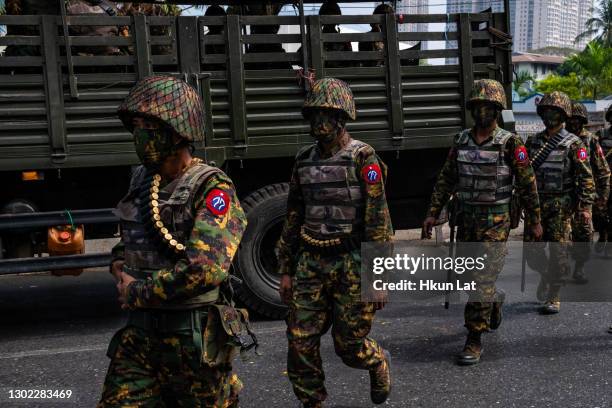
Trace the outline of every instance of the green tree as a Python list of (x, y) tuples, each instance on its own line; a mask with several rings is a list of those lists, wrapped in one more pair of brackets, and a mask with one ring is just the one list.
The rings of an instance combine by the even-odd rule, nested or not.
[(606, 96), (612, 86), (612, 49), (603, 45), (596, 40), (592, 40), (587, 46), (584, 51), (570, 56), (567, 61), (568, 66), (576, 73), (581, 86), (586, 92), (582, 92), (588, 95), (594, 99), (596, 99), (601, 96)]
[(532, 74), (525, 70), (522, 70), (517, 73), (512, 85), (513, 86), (513, 90), (517, 92), (521, 97), (527, 96), (531, 93), (530, 90), (531, 84), (535, 83), (535, 79)]
[(576, 73), (571, 73), (567, 76), (561, 76), (554, 74), (550, 75), (536, 84), (536, 91), (543, 93), (549, 93), (553, 91), (560, 91), (564, 92), (572, 99), (583, 99), (584, 97), (581, 91), (580, 81)]
[(594, 38), (599, 43), (607, 47), (612, 47), (612, 0), (599, 0), (598, 6), (592, 9), (593, 17), (587, 20), (585, 24), (586, 30), (577, 36), (575, 40), (576, 43), (584, 39), (589, 39)]

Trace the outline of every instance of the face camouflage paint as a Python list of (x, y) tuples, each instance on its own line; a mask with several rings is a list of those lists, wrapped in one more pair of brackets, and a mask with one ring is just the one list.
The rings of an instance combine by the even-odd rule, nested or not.
[(163, 161), (174, 153), (175, 147), (171, 132), (167, 129), (152, 129), (134, 128), (134, 135), (135, 150), (140, 160), (146, 167), (153, 168), (159, 167)]
[(563, 113), (556, 109), (547, 108), (542, 110), (541, 115), (542, 120), (547, 129), (553, 129), (557, 127), (562, 124), (564, 120)]
[(345, 126), (346, 122), (343, 116), (340, 112), (336, 112), (328, 110), (316, 110), (310, 115), (311, 135), (318, 141), (322, 143), (331, 143)]
[(472, 107), (471, 112), (472, 117), (474, 120), (476, 127), (481, 128), (489, 128), (493, 123), (496, 119), (498, 115), (498, 110), (494, 105), (484, 103), (480, 103)]

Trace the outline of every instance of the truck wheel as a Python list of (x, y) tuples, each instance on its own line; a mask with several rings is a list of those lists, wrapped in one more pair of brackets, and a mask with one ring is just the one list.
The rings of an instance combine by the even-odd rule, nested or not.
[(280, 281), (277, 258), (275, 251), (275, 246), (280, 236), (286, 213), (286, 206), (289, 188), (288, 183), (280, 183), (265, 186), (253, 192), (241, 201), (248, 218), (248, 226), (235, 259), (235, 274), (243, 281), (236, 293), (239, 299), (252, 309), (262, 315), (270, 318), (281, 319), (286, 315), (287, 307), (281, 302), (278, 292)]

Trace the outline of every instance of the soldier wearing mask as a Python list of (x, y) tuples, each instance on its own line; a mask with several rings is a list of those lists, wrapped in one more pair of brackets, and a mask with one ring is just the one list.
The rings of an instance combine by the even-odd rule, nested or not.
[[(374, 42), (359, 42), (359, 51), (384, 51), (385, 46), (384, 41), (378, 41)], [(374, 10), (373, 14), (376, 15), (394, 14), (394, 10), (392, 6), (388, 4), (379, 4)], [(381, 60), (379, 61), (366, 61), (362, 62), (362, 66), (372, 67), (377, 66), (383, 66), (385, 61)], [(381, 24), (371, 24), (371, 33), (381, 33)]]
[[(591, 220), (591, 208), (595, 191), (593, 178), (587, 150), (580, 138), (564, 129), (564, 124), (572, 114), (571, 102), (568, 96), (561, 92), (556, 91), (543, 96), (537, 108), (537, 113), (541, 117), (546, 129), (529, 138), (526, 143), (535, 171), (544, 231), (542, 243), (533, 235), (525, 234), (524, 240), (531, 243), (527, 246), (527, 263), (542, 275), (537, 290), (538, 300), (544, 302), (539, 311), (543, 314), (557, 314), (560, 310), (560, 289), (571, 273), (569, 267), (567, 245), (570, 241), (571, 221), (575, 216), (588, 224)], [(544, 246), (550, 242), (550, 258), (545, 257)]]
[(330, 77), (315, 82), (307, 96), (303, 108), (303, 116), (310, 121), (311, 133), (317, 142), (301, 150), (297, 155), (291, 178), (287, 207), (287, 217), (277, 247), (281, 277), (280, 297), (290, 307), (287, 322), (288, 350), (287, 371), (296, 395), (305, 408), (321, 407), (327, 395), (320, 353), (320, 338), (331, 327), (336, 352), (347, 366), (370, 371), (371, 400), (378, 405), (386, 400), (390, 391), (390, 356), (376, 341), (368, 337), (376, 310), (384, 307), (384, 295), (378, 293), (380, 302), (368, 303), (361, 302), (360, 246), (363, 241), (386, 242), (392, 240), (393, 232), (383, 184), (383, 164), (369, 145), (352, 138), (346, 129), (347, 120), (356, 118), (356, 112), (352, 92), (345, 82)]
[(231, 320), (228, 324), (246, 324), (246, 316), (226, 304), (220, 288), (228, 279), (230, 265), (247, 224), (246, 217), (237, 198), (232, 181), (221, 171), (192, 156), (194, 141), (203, 141), (204, 113), (198, 92), (186, 83), (171, 76), (152, 76), (142, 80), (135, 85), (119, 109), (119, 115), (125, 127), (133, 133), (136, 152), (142, 164), (134, 171), (128, 193), (119, 203), (116, 211), (121, 223), (121, 241), (112, 251), (111, 271), (116, 280), (121, 308), (130, 310), (127, 325), (116, 333), (111, 341), (107, 354), (111, 359), (99, 407), (132, 406), (174, 406), (237, 407), (241, 382), (231, 371), (231, 361), (236, 351), (221, 323), (221, 312)]
[[(610, 169), (607, 163), (602, 149), (595, 135), (594, 135), (584, 128), (588, 121), (588, 114), (585, 106), (581, 102), (572, 101), (572, 116), (567, 120), (566, 127), (567, 131), (580, 137), (587, 150), (595, 184), (596, 195), (597, 197), (593, 206), (593, 212), (597, 212), (601, 213), (607, 211), (607, 203), (610, 192)], [(573, 278), (576, 283), (583, 284), (588, 282), (584, 270), (584, 266), (587, 261), (590, 254), (590, 245), (593, 233), (591, 227), (590, 219), (586, 220), (581, 218), (578, 212), (572, 220), (572, 242), (589, 243), (573, 247), (573, 257), (576, 263), (573, 274)]]
[[(594, 209), (594, 225), (599, 234), (598, 242), (596, 245), (596, 250), (600, 252), (604, 249), (606, 241), (612, 241), (612, 201), (609, 195), (607, 208), (601, 210), (596, 206)], [(609, 127), (599, 130), (596, 134), (604, 155), (609, 167), (612, 167), (612, 105), (610, 105), (607, 110), (605, 116), (605, 120), (611, 124)], [(609, 253), (610, 248), (606, 246), (606, 253)]]
[(433, 226), (453, 193), (455, 193), (458, 232), (456, 240), (464, 242), (483, 242), (486, 249), (488, 243), (492, 243), (488, 256), (486, 268), (472, 277), (477, 284), (477, 290), (471, 292), (465, 308), (465, 325), (468, 330), (467, 340), (461, 353), (457, 357), (458, 365), (471, 365), (479, 362), (483, 352), (481, 333), (500, 327), (502, 317), (503, 292), (496, 290), (495, 283), (503, 267), (505, 252), (499, 243), (505, 243), (508, 239), (511, 224), (510, 207), (513, 187), (525, 210), (526, 229), (536, 236), (541, 236), (542, 230), (534, 172), (530, 164), (526, 148), (520, 138), (498, 127), (498, 119), (502, 109), (506, 109), (506, 96), (502, 85), (497, 81), (485, 79), (475, 81), (466, 107), (470, 110), (475, 126), (458, 134), (435, 185), (429, 210), (423, 226), (423, 235), (430, 239)]
[[(337, 2), (333, 1), (329, 1), (322, 4), (319, 11), (319, 15), (324, 16), (324, 15), (331, 16), (338, 16), (342, 15), (341, 10)], [(351, 42), (325, 42), (324, 45), (325, 52), (349, 51), (353, 52)], [(350, 66), (350, 63), (339, 61), (326, 61), (324, 65), (328, 68), (337, 68)], [(322, 28), (322, 33), (330, 33), (335, 34), (340, 33), (340, 29), (334, 24), (325, 24)]]

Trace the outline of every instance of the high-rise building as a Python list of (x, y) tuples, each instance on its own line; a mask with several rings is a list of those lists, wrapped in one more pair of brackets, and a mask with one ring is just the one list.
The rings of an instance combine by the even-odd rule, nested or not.
[(573, 48), (579, 50), (583, 49), (587, 43), (586, 39), (574, 44), (574, 40), (585, 28), (585, 23), (591, 16), (591, 10), (593, 6), (593, 0), (513, 0), (511, 4), (511, 30), (514, 40), (514, 51), (523, 52), (548, 47)]
[(474, 1), (456, 0), (447, 0), (447, 13), (475, 13), (483, 11), (489, 8), (491, 8), (493, 12), (499, 12), (503, 11), (503, 0), (478, 0)]
[[(396, 12), (399, 14), (429, 14), (429, 0), (401, 0), (396, 2), (397, 8)], [(428, 31), (427, 24), (400, 24), (398, 30), (401, 32), (417, 32)]]

